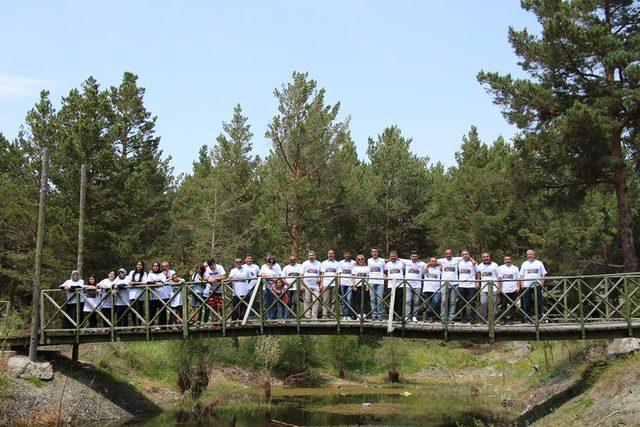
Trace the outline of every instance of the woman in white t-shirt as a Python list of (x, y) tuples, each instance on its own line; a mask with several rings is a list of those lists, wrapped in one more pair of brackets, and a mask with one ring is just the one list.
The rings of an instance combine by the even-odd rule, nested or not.
[(147, 276), (147, 284), (149, 285), (150, 293), (150, 309), (149, 322), (159, 313), (157, 319), (157, 325), (167, 325), (167, 313), (163, 303), (165, 294), (164, 293), (164, 285), (166, 277), (162, 270), (159, 262), (154, 261), (152, 267)]
[[(192, 312), (190, 316), (196, 315), (201, 306), (204, 299), (203, 295), (205, 286), (204, 276), (206, 271), (207, 265), (198, 263), (191, 277), (191, 282), (193, 282), (192, 288), (191, 301)], [(196, 322), (200, 322), (202, 317), (202, 311), (200, 311), (198, 315), (194, 318)]]
[[(125, 270), (121, 268), (118, 271), (118, 275), (113, 281), (112, 292), (113, 294), (116, 325), (122, 327), (128, 326), (128, 322), (129, 312), (131, 313), (132, 319), (139, 319), (132, 310), (128, 312), (127, 311), (130, 305), (130, 281)], [(144, 307), (143, 311), (137, 312), (142, 316), (144, 316)], [(132, 324), (135, 325), (135, 321), (132, 320)]]
[(353, 307), (360, 317), (362, 321), (368, 312), (368, 307), (365, 306), (366, 302), (366, 293), (369, 289), (368, 284), (368, 280), (370, 273), (370, 268), (368, 267), (366, 258), (362, 254), (356, 256), (356, 266), (352, 269), (353, 281)]
[(170, 323), (176, 325), (181, 323), (178, 317), (183, 318), (182, 286), (185, 282), (185, 280), (181, 278), (174, 272), (171, 277), (169, 282), (166, 282), (172, 287), (172, 297), (169, 304), (174, 313), (170, 313)]
[[(265, 319), (275, 319), (277, 314), (277, 309), (275, 289), (275, 280), (264, 280), (264, 301)], [(266, 263), (261, 268), (259, 275), (259, 277), (266, 278), (276, 278), (281, 277), (281, 269), (274, 256), (269, 256)]]
[[(142, 260), (138, 260), (133, 270), (130, 271), (128, 276), (129, 286), (129, 298), (130, 304), (143, 318), (145, 311), (145, 301), (146, 297), (145, 292), (147, 281), (147, 274), (145, 270), (145, 264)], [(131, 312), (133, 325), (140, 326), (142, 322), (133, 312)]]
[(83, 307), (84, 317), (83, 326), (89, 325), (90, 328), (97, 328), (97, 311), (100, 300), (100, 295), (99, 295), (95, 277), (93, 274), (88, 276), (87, 283), (82, 287), (84, 296), (84, 303)]
[(84, 284), (84, 280), (80, 278), (77, 270), (73, 270), (71, 273), (71, 277), (58, 287), (62, 289), (66, 292), (67, 303), (65, 307), (65, 313), (70, 317), (63, 316), (62, 325), (62, 329), (75, 329), (75, 325), (68, 319), (71, 318), (77, 324), (82, 324), (83, 313), (82, 306), (78, 307), (78, 304), (82, 304), (82, 293), (81, 291)]
[(110, 271), (107, 278), (100, 281), (97, 286), (100, 292), (100, 309), (103, 315), (109, 321), (104, 323), (107, 328), (112, 318), (112, 300), (114, 297), (112, 294), (113, 282), (116, 277), (115, 271)]

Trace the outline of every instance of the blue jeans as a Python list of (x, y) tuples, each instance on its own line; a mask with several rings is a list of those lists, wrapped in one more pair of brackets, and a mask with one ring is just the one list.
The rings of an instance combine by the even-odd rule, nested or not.
[(542, 316), (542, 288), (539, 284), (534, 286), (524, 288), (522, 299), (523, 311), (527, 314), (528, 318), (523, 319), (525, 323), (530, 323), (535, 310), (536, 306), (534, 302), (534, 297), (537, 302), (537, 311), (536, 316), (539, 321)]
[(447, 282), (442, 284), (441, 290), (444, 292), (441, 296), (441, 309), (440, 314), (442, 321), (452, 321), (455, 315), (457, 299), (458, 289), (458, 285), (452, 285)]
[(405, 309), (404, 313), (405, 317), (417, 317), (420, 304), (420, 296), (421, 292), (420, 288), (414, 288), (410, 286), (406, 286), (405, 301)]
[(427, 317), (435, 317), (438, 312), (438, 308), (441, 304), (441, 291), (436, 291), (434, 292), (424, 292), (423, 297), (425, 300), (427, 305), (426, 306), (424, 316)]
[(353, 307), (353, 290), (352, 286), (344, 286), (340, 285), (340, 294), (342, 298), (342, 317), (351, 317), (355, 311)]
[(273, 293), (271, 289), (265, 288), (263, 292), (263, 297), (264, 319), (275, 319), (277, 314), (277, 304), (273, 304), (276, 302), (276, 297)]
[(377, 283), (373, 284), (369, 283), (370, 291), (372, 319), (378, 319), (382, 320), (384, 317), (384, 304), (383, 299), (385, 286), (384, 283)]

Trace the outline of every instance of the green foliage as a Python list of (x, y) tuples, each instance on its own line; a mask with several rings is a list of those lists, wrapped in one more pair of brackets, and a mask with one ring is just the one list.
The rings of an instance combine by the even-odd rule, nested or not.
[(396, 370), (401, 369), (403, 364), (406, 363), (409, 358), (409, 349), (406, 341), (402, 339), (390, 338), (386, 337), (382, 339), (380, 347), (376, 349), (375, 358), (379, 365), (388, 369), (392, 369)]
[(37, 377), (30, 377), (27, 381), (28, 383), (37, 388), (40, 388), (44, 386), (44, 381)]

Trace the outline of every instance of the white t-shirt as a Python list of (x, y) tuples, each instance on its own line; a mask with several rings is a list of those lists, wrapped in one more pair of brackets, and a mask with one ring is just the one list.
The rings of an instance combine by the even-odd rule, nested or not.
[(524, 287), (531, 287), (534, 281), (540, 281), (547, 273), (544, 265), (541, 261), (537, 260), (532, 261), (526, 260), (522, 265), (520, 269), (520, 278), (524, 280)]
[(228, 276), (228, 278), (232, 280), (232, 284), (235, 295), (240, 297), (244, 296), (248, 293), (251, 288), (249, 284), (250, 273), (248, 269), (243, 265), (239, 266), (241, 267), (236, 267), (231, 270)]
[[(129, 305), (130, 295), (130, 290), (128, 287), (129, 283), (129, 279), (125, 275), (125, 279), (120, 279), (118, 275), (112, 283), (115, 285), (113, 292), (114, 300), (116, 306), (122, 306)], [(127, 286), (123, 289), (118, 289), (118, 285), (124, 285)]]
[(471, 260), (465, 261), (463, 258), (458, 264), (458, 268), (459, 288), (474, 288), (476, 285), (475, 280), (477, 269), (476, 264), (475, 266)]
[[(356, 262), (353, 260), (348, 260), (344, 259), (339, 262), (339, 274), (342, 276), (352, 276), (354, 267), (356, 266)], [(340, 286), (352, 286), (353, 282), (352, 277), (340, 277)]]
[(440, 283), (441, 273), (440, 266), (427, 266), (427, 270), (425, 274), (425, 280), (423, 288), (423, 292), (436, 292), (440, 290)]
[(499, 274), (498, 273), (498, 265), (494, 262), (490, 262), (488, 265), (483, 262), (476, 265), (477, 270), (480, 274), (481, 286), (481, 292), (488, 293), (491, 285), (487, 282), (493, 282), (493, 287), (494, 293), (499, 293), (497, 282)]
[(113, 282), (109, 278), (105, 278), (98, 283), (97, 286), (100, 290), (100, 299), (105, 301), (102, 301), (101, 308), (112, 308), (111, 301), (111, 297), (108, 293), (111, 288), (112, 290)]
[[(100, 302), (100, 290), (93, 290), (83, 289), (84, 300), (83, 311), (86, 312), (90, 312), (96, 308)], [(96, 286), (98, 285), (93, 285)]]
[(409, 260), (407, 261), (403, 261), (405, 265), (405, 278), (410, 287), (414, 288), (419, 289), (423, 287), (422, 278), (423, 278), (426, 265), (423, 261), (419, 261), (415, 262)]
[[(182, 306), (182, 286), (186, 280), (180, 278), (177, 283), (171, 280), (167, 283), (171, 286), (172, 292), (170, 303), (170, 307), (174, 308)], [(172, 294), (175, 293), (175, 295)]]
[[(260, 270), (260, 276), (265, 277), (281, 277), (282, 271), (280, 266), (277, 262), (270, 267), (268, 263), (265, 263)], [(263, 281), (263, 288), (269, 287), (273, 287), (276, 283), (272, 280)]]
[(303, 276), (303, 281), (306, 286), (313, 289), (318, 289), (318, 278), (321, 272), (321, 263), (316, 260), (313, 261), (307, 260), (302, 263), (301, 272)]
[(370, 270), (368, 266), (361, 266), (357, 265), (353, 268), (352, 273), (352, 275), (356, 276), (356, 286), (359, 287), (363, 285), (361, 284), (367, 285), (367, 278), (368, 278), (370, 274)]
[(404, 263), (399, 260), (387, 262), (386, 266), (388, 279), (387, 284), (388, 287), (399, 286), (403, 286), (404, 272)]
[(508, 266), (504, 264), (499, 267), (498, 272), (498, 276), (502, 281), (502, 293), (512, 293), (517, 291), (518, 287), (517, 279), (518, 279), (520, 271), (516, 266), (512, 264)]
[(452, 286), (456, 286), (458, 278), (458, 265), (462, 258), (463, 257), (452, 257), (451, 259), (443, 258), (438, 259), (438, 263), (442, 266), (441, 279), (444, 282), (448, 282)]
[(384, 284), (384, 274), (387, 270), (387, 266), (385, 260), (379, 257), (375, 258), (372, 257), (368, 259), (367, 264), (370, 271), (369, 275), (370, 279), (369, 284), (373, 285), (376, 284)]
[[(84, 280), (79, 278), (76, 282), (71, 279), (69, 279), (59, 286), (59, 288), (64, 289), (67, 285), (73, 289), (66, 293), (67, 300), (69, 304), (74, 304), (78, 302), (78, 297), (75, 291), (77, 290), (81, 290), (84, 284)], [(83, 298), (82, 293), (79, 293), (79, 302), (83, 302)]]
[(217, 264), (214, 270), (207, 266), (203, 279), (207, 282), (203, 294), (204, 297), (209, 297), (213, 293), (218, 294), (222, 294), (222, 285), (220, 282), (214, 283), (208, 283), (208, 279), (216, 279), (222, 277), (226, 274), (225, 270), (221, 265)]
[(298, 263), (292, 265), (289, 263), (282, 269), (282, 273), (285, 278), (284, 280), (288, 285), (290, 290), (297, 290), (297, 281), (294, 279), (302, 274), (302, 265)]
[(334, 260), (327, 259), (321, 263), (321, 270), (323, 278), (322, 281), (324, 286), (335, 286), (337, 279), (333, 279), (338, 275), (338, 269), (339, 271), (340, 264), (337, 260), (333, 259)]
[(158, 284), (165, 282), (166, 278), (162, 271), (157, 272), (150, 271), (147, 275), (147, 282), (151, 284), (150, 291), (150, 299), (153, 300), (169, 298), (169, 296), (165, 296), (166, 294), (165, 286), (158, 286)]
[[(135, 270), (130, 270), (128, 277), (128, 282), (140, 282), (145, 283), (148, 281), (147, 274), (144, 270), (141, 275), (139, 273), (135, 275), (135, 279), (134, 276)], [(129, 300), (133, 300), (139, 297), (143, 293), (144, 287), (140, 286), (134, 286), (129, 289)]]
[(260, 268), (257, 264), (253, 263), (249, 264), (244, 264), (243, 267), (247, 270), (249, 278), (254, 279), (249, 281), (249, 285), (251, 289), (252, 288), (257, 284), (257, 278), (260, 272)]

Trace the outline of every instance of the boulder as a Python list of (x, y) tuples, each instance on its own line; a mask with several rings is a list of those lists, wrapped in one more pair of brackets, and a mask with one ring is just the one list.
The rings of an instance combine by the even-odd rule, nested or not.
[(613, 359), (625, 356), (634, 352), (640, 349), (640, 338), (616, 338), (608, 345), (607, 350), (607, 359)]
[(34, 377), (44, 380), (51, 380), (53, 377), (53, 369), (50, 362), (32, 362), (25, 356), (13, 356), (7, 360), (6, 366), (9, 372), (13, 374), (17, 378), (28, 379)]

